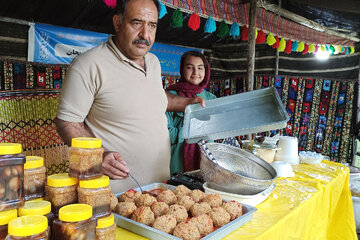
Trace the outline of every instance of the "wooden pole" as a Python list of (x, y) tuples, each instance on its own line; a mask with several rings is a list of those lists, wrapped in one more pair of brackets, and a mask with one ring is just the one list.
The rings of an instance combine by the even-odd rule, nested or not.
[[(275, 65), (275, 76), (279, 75), (278, 74), (279, 66), (279, 52), (278, 48), (276, 48), (276, 52)], [(281, 10), (281, 0), (279, 0), (279, 7)]]
[(247, 75), (247, 91), (252, 91), (253, 89), (254, 76), (255, 60), (255, 35), (256, 27), (257, 7), (257, 1), (255, 0), (250, 0), (249, 19), (249, 25), (248, 46), (248, 54), (247, 58), (248, 62)]

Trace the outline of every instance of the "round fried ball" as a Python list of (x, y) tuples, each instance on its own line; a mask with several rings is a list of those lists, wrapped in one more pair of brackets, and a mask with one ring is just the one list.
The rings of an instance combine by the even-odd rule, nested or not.
[(136, 207), (135, 203), (131, 202), (119, 202), (116, 206), (114, 210), (114, 212), (124, 217), (130, 217), (131, 215), (137, 207)]
[(184, 223), (186, 222), (182, 222), (175, 227), (173, 234), (175, 236), (181, 238), (185, 240), (199, 240), (201, 236), (195, 224), (190, 222)]
[(214, 230), (213, 222), (211, 218), (206, 214), (204, 214), (191, 218), (189, 222), (193, 222), (197, 227), (201, 235), (206, 235), (210, 233)]
[(209, 214), (209, 215), (213, 221), (214, 226), (217, 227), (221, 227), (230, 222), (230, 215), (224, 208), (220, 207), (216, 208), (213, 208)]
[(177, 223), (176, 218), (172, 215), (163, 215), (157, 218), (156, 218), (153, 224), (153, 226), (154, 228), (167, 233), (170, 234), (172, 234), (174, 229), (175, 228)]
[(131, 219), (140, 223), (150, 226), (152, 225), (155, 219), (154, 214), (151, 210), (150, 207), (142, 206), (134, 210), (134, 211), (131, 216)]
[(189, 195), (192, 191), (190, 189), (183, 185), (178, 185), (173, 191), (175, 195), (179, 198), (183, 197), (184, 196)]
[(168, 212), (166, 213), (175, 216), (177, 223), (185, 222), (187, 220), (188, 216), (188, 214), (186, 208), (180, 205), (176, 204), (170, 206)]
[(119, 196), (119, 201), (122, 202), (135, 202), (135, 200), (142, 194), (133, 189), (130, 189), (128, 190)]
[(165, 190), (159, 194), (158, 193), (157, 200), (157, 201), (162, 202), (160, 201), (167, 203), (169, 205), (175, 204), (177, 202), (177, 198), (175, 194), (170, 190), (168, 189), (169, 190)]
[(194, 191), (193, 189), (190, 195), (194, 200), (196, 202), (201, 202), (205, 196), (205, 193), (198, 189), (194, 189)]
[(137, 198), (135, 199), (135, 203), (138, 207), (142, 206), (146, 206), (149, 207), (155, 202), (157, 202), (156, 198), (147, 193), (143, 194), (142, 194)]
[(196, 203), (191, 207), (190, 208), (191, 215), (194, 217), (197, 216), (204, 214), (210, 213), (211, 209), (210, 205), (206, 202), (202, 202), (200, 203)]
[(195, 204), (195, 202), (192, 197), (188, 196), (183, 196), (178, 202), (178, 204), (183, 206), (185, 207), (188, 212), (190, 208), (190, 207)]
[(232, 201), (227, 202), (223, 204), (223, 208), (230, 214), (231, 220), (233, 220), (237, 218), (242, 215), (242, 204), (236, 201), (232, 200)]
[(110, 192), (110, 207), (111, 211), (114, 211), (115, 208), (118, 203), (118, 199), (115, 195), (114, 193)]
[(205, 202), (206, 202), (212, 207), (210, 208), (220, 207), (222, 204), (222, 199), (219, 194), (209, 194), (207, 195), (206, 195), (202, 201)]
[(150, 207), (151, 209), (154, 213), (155, 217), (158, 217), (163, 215), (166, 214), (169, 209), (168, 203), (167, 205), (165, 202), (157, 202), (153, 203)]

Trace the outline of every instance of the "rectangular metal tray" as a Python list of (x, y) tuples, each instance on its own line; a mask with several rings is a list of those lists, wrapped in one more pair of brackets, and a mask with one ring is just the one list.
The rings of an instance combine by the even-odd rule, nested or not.
[(196, 143), (202, 140), (212, 140), (243, 135), (285, 128), (289, 118), (285, 108), (275, 88), (271, 87), (252, 91), (224, 97), (206, 101), (206, 107), (202, 108), (200, 104), (196, 104), (188, 105), (185, 109), (183, 128), (183, 138), (189, 143)]
[[(153, 240), (182, 240), (179, 238), (174, 236), (137, 222), (119, 215), (113, 212), (115, 218), (115, 222), (117, 226)], [(257, 211), (257, 208), (245, 204), (241, 204), (243, 205), (243, 215), (220, 228), (205, 236), (200, 240), (220, 239), (224, 237), (240, 227), (251, 220), (255, 211)], [(155, 189), (170, 189), (172, 190), (176, 187), (171, 185), (160, 183), (154, 183), (141, 187), (145, 191), (149, 191)], [(118, 198), (123, 192), (115, 194)], [(137, 191), (141, 190), (138, 188), (133, 188)]]

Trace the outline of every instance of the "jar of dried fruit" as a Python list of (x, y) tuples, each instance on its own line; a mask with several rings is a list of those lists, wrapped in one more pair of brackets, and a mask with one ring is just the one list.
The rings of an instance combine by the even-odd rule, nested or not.
[(53, 222), (53, 239), (69, 239), (84, 240), (95, 239), (95, 235), (96, 221), (92, 217), (92, 207), (87, 204), (72, 204), (62, 207), (59, 211), (59, 218)]
[(8, 223), (13, 219), (17, 218), (17, 209), (13, 209), (1, 212), (0, 213), (0, 239), (3, 240), (5, 239), (8, 234)]
[(114, 222), (114, 216), (115, 215), (111, 214), (108, 216), (97, 219), (96, 234), (96, 240), (115, 240), (116, 232), (116, 226)]
[(111, 212), (110, 208), (110, 204), (111, 198), (110, 199), (111, 188), (109, 185), (109, 177), (104, 175), (98, 178), (87, 180), (80, 180), (78, 190), (78, 202), (91, 205), (93, 208), (93, 217), (97, 218), (99, 217), (108, 216)]
[(13, 209), (22, 206), (24, 203), (24, 181), (23, 183), (24, 175), (24, 169), (25, 157), (22, 153), (22, 148), (21, 144), (15, 143), (0, 143), (0, 200), (0, 212), (9, 209)]
[(26, 201), (39, 198), (44, 196), (44, 191), (46, 179), (46, 168), (44, 165), (44, 160), (42, 157), (36, 156), (26, 156), (26, 161), (24, 165), (24, 197), (25, 201)]
[(77, 203), (77, 190), (78, 180), (75, 178), (69, 177), (67, 173), (62, 173), (60, 174), (54, 174), (47, 177), (47, 184), (45, 187), (46, 196), (46, 200), (50, 201), (52, 206), (52, 212), (57, 216), (60, 208), (68, 204)]
[(10, 221), (8, 225), (8, 231), (9, 233), (5, 240), (47, 240), (49, 239), (47, 233), (48, 221), (46, 217), (38, 215), (33, 215), (35, 216), (25, 216), (19, 217)]
[(69, 149), (69, 176), (78, 178), (79, 180), (95, 178), (101, 176), (101, 167), (103, 156), (104, 150), (101, 146), (101, 139), (95, 138), (80, 137), (78, 138), (72, 138), (72, 145)]

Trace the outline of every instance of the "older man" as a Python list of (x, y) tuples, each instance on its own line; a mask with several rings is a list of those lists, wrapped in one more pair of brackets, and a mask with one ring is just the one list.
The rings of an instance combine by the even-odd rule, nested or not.
[(158, 18), (158, 0), (131, 0), (122, 2), (117, 14), (113, 16), (113, 25), (116, 32), (115, 36), (109, 38), (107, 42), (86, 52), (73, 60), (63, 86), (56, 122), (58, 131), (65, 143), (70, 144), (72, 138), (81, 136), (102, 138), (105, 150), (102, 167), (103, 173), (114, 179), (123, 179), (111, 183), (114, 193), (137, 185), (128, 177), (129, 170), (142, 185), (167, 179), (169, 174), (170, 144), (165, 111), (183, 111), (187, 104), (200, 102), (203, 106), (205, 101), (201, 98), (185, 98), (165, 93), (162, 87), (160, 63), (156, 56), (148, 52), (155, 40)]

